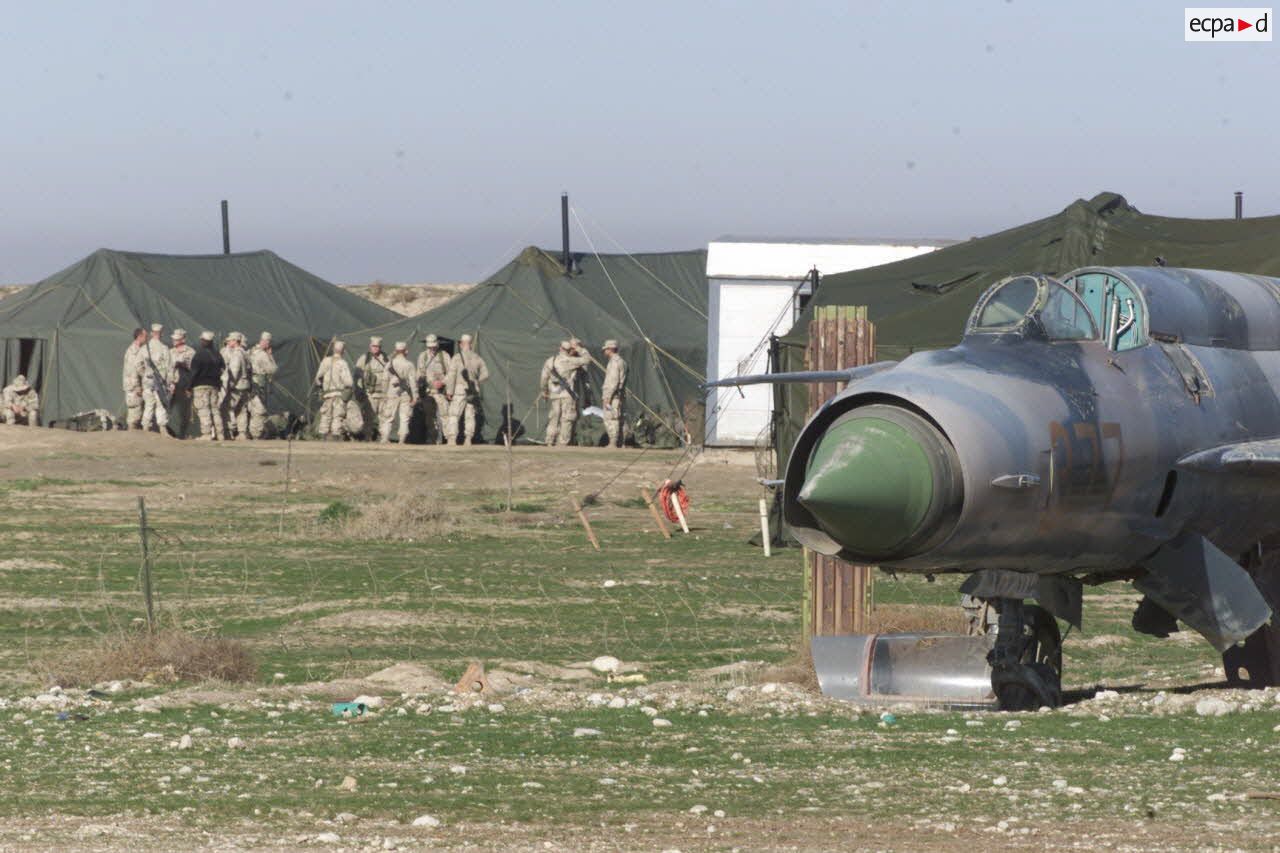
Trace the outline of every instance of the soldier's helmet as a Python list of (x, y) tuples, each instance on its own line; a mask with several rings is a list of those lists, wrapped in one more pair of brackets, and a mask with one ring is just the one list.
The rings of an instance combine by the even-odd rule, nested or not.
[(272, 334), (268, 331), (263, 331), (260, 336), (260, 343), (266, 343), (268, 344), (272, 342)]
[(374, 336), (370, 338), (369, 343), (370, 347), (377, 346), (381, 346), (383, 339), (381, 336)]
[(15, 377), (13, 383), (16, 389), (20, 390), (24, 390), (30, 387), (26, 378), (25, 375), (20, 374)]
[(171, 332), (171, 339), (174, 341), (181, 341), (185, 342), (187, 333), (184, 329), (176, 328)]
[(460, 343), (470, 344), (473, 340), (471, 334), (463, 334), (459, 339)]
[(209, 342), (213, 342), (216, 336), (214, 332), (210, 330), (201, 331), (200, 340)]
[(397, 341), (394, 345), (394, 350), (398, 352), (407, 352), (407, 342), (403, 341)]
[(150, 328), (152, 332), (158, 333), (163, 331), (164, 326), (160, 323), (153, 323)]
[(612, 350), (616, 351), (619, 347), (617, 341), (613, 339), (609, 339), (604, 342), (602, 349), (606, 351)]
[(438, 346), (438, 337), (434, 334), (428, 334), (423, 338), (423, 342), (429, 347), (433, 347)]
[(333, 350), (336, 352), (342, 352), (345, 348), (345, 343), (340, 340), (333, 342)]

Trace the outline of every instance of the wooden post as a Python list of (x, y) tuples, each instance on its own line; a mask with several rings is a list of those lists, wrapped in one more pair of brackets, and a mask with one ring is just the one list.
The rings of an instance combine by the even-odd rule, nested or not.
[(653, 499), (653, 496), (648, 487), (641, 485), (640, 489), (642, 496), (657, 527), (660, 532), (665, 539), (671, 539), (671, 534), (666, 524)]
[(680, 503), (679, 497), (674, 491), (670, 493), (670, 502), (674, 512), (678, 519), (683, 533), (689, 534), (690, 531)]
[(762, 497), (759, 501), (759, 511), (763, 551), (766, 558), (771, 557), (771, 547), (767, 503)]
[(587, 536), (593, 547), (597, 551), (601, 550), (599, 542), (581, 505), (577, 497), (570, 495), (570, 501), (585, 531)]
[[(865, 633), (868, 627), (872, 596), (872, 567), (854, 565), (804, 549), (804, 610), (801, 626), (805, 636), (856, 633)], [(819, 306), (809, 326), (809, 341), (805, 356), (806, 370), (833, 370), (869, 364), (875, 360), (875, 328), (868, 320), (866, 306)], [(808, 414), (812, 416), (819, 407), (842, 390), (835, 381), (810, 385)]]
[(144, 497), (139, 495), (138, 499), (140, 539), (142, 555), (141, 582), (146, 611), (147, 627), (149, 633), (153, 633), (155, 629), (150, 557), (149, 553), (147, 517)]

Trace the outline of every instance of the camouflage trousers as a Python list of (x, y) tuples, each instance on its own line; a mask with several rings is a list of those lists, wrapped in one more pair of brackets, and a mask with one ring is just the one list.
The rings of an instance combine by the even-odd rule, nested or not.
[(608, 438), (610, 447), (619, 447), (623, 444), (618, 440), (621, 432), (623, 442), (626, 437), (623, 422), (623, 404), (621, 399), (615, 398), (613, 402), (607, 403), (603, 406), (604, 414), (602, 419)]
[(20, 425), (24, 424), (33, 427), (38, 425), (38, 409), (30, 408), (26, 409), (22, 412), (15, 412), (6, 407), (0, 414), (0, 423), (15, 425)]
[(143, 396), (140, 386), (125, 390), (124, 397), (126, 412), (126, 422), (129, 429), (141, 429), (143, 413)]
[(218, 411), (218, 396), (221, 390), (214, 386), (198, 386), (192, 389), (192, 401), (200, 426), (201, 439), (216, 440), (221, 439), (220, 419)]
[(389, 443), (393, 429), (398, 419), (398, 433), (399, 439), (403, 444), (408, 434), (413, 402), (411, 395), (402, 393), (386, 395), (381, 404), (379, 414), (379, 443)]
[(169, 424), (171, 432), (179, 438), (186, 438), (192, 418), (192, 395), (190, 391), (176, 393), (171, 389), (171, 405), (169, 413)]
[(366, 440), (372, 441), (377, 435), (380, 425), (382, 408), (385, 400), (385, 395), (378, 393), (367, 394), (368, 407), (364, 414), (362, 428), (363, 435)]
[(566, 395), (550, 398), (550, 411), (546, 430), (545, 445), (569, 446), (572, 442), (575, 422), (578, 416), (576, 402)]
[(476, 428), (476, 406), (474, 402), (469, 401), (465, 394), (458, 394), (449, 402), (448, 415), (445, 421), (445, 433), (446, 443), (451, 445), (456, 444), (461, 425), (465, 429), (463, 433), (465, 441), (469, 443), (474, 439)]
[(153, 423), (162, 431), (167, 427), (169, 419), (167, 408), (154, 388), (144, 385), (142, 392), (143, 407), (141, 423), (143, 429), (150, 429)]
[(449, 401), (443, 393), (433, 391), (428, 394), (429, 402), (425, 404), (435, 410), (427, 413), (428, 419), (434, 417), (434, 433), (433, 440), (437, 443), (444, 443), (448, 431), (447, 424), (449, 417)]
[(321, 437), (332, 435), (341, 437), (344, 433), (344, 427), (346, 411), (346, 403), (338, 393), (331, 396), (326, 395), (323, 399), (319, 412), (318, 425), (318, 433)]
[(221, 401), (220, 411), (223, 434), (228, 439), (232, 438), (233, 426), (238, 438), (245, 440), (249, 439), (248, 424), (248, 412), (247, 405), (250, 393), (247, 389), (230, 389)]
[(265, 404), (258, 393), (253, 393), (250, 397), (247, 404), (248, 420), (248, 433), (254, 439), (261, 439), (265, 436), (268, 412)]

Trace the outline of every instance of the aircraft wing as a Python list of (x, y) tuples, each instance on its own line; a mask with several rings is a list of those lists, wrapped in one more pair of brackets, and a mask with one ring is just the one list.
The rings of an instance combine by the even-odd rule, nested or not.
[(1280, 475), (1280, 437), (1261, 440), (1232, 443), (1189, 454), (1183, 457), (1176, 463), (1179, 468), (1205, 473), (1221, 473), (1259, 475)]
[(759, 374), (729, 377), (704, 383), (702, 389), (721, 387), (734, 387), (757, 384), (844, 382), (849, 383), (886, 370), (896, 365), (897, 361), (882, 361), (867, 365), (840, 370), (807, 371), (784, 373)]

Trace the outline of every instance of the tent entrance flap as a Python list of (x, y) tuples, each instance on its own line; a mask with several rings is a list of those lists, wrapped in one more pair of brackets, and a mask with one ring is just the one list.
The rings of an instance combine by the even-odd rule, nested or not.
[(16, 375), (22, 374), (39, 391), (43, 391), (43, 369), (46, 340), (38, 338), (5, 338), (3, 351), (0, 355), (0, 376), (5, 384), (11, 382)]

